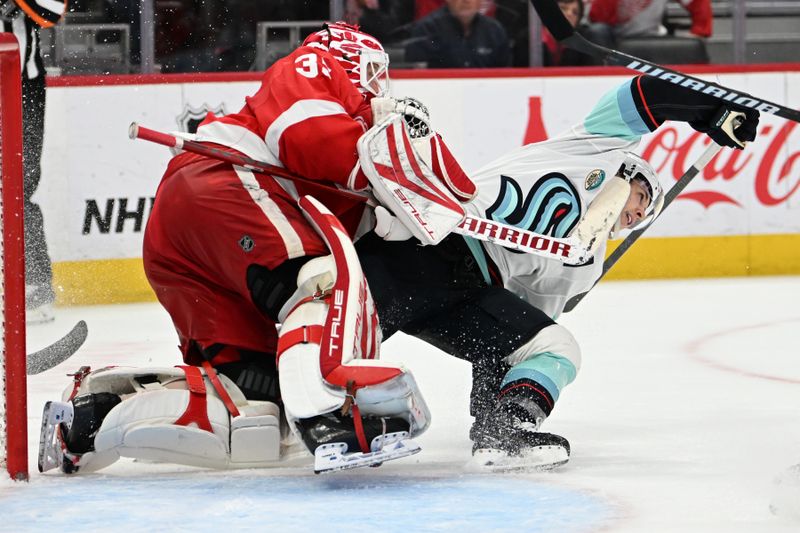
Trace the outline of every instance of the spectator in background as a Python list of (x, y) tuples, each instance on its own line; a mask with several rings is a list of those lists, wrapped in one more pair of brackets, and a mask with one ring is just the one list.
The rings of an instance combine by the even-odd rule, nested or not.
[[(598, 63), (590, 56), (564, 46), (555, 39), (547, 28), (542, 27), (543, 56), (543, 66), (584, 66)], [(580, 32), (583, 29), (581, 24), (584, 14), (584, 5), (583, 0), (557, 0), (560, 8), (562, 12), (571, 25)]]
[(61, 20), (66, 10), (66, 0), (50, 0), (41, 2), (30, 0), (2, 0), (0, 4), (0, 20), (3, 32), (13, 32), (19, 43), (21, 59), (22, 90), (23, 148), (23, 201), (26, 297), (26, 316), (28, 324), (48, 322), (54, 319), (52, 308), (55, 298), (52, 282), (52, 267), (45, 238), (43, 217), (41, 208), (31, 200), (41, 180), (41, 160), (43, 145), (46, 95), (45, 82), (45, 70), (42, 58), (39, 32), (41, 28), (51, 27)]
[(141, 43), (141, 18), (139, 12), (139, 5), (129, 1), (121, 0), (106, 0), (104, 4), (105, 18), (105, 22), (114, 23), (128, 24), (130, 28), (130, 61), (132, 65), (136, 65), (140, 64)]
[(415, 23), (411, 31), (411, 38), (406, 47), (406, 60), (410, 62), (425, 62), (429, 68), (443, 68), (506, 67), (511, 65), (511, 51), (509, 39), (502, 25), (495, 20), (479, 13), (482, 0), (446, 0), (446, 5)]
[[(496, 6), (496, 18), (504, 27), (511, 38), (512, 46), (512, 66), (523, 67), (530, 66), (529, 51), (528, 0), (495, 0)], [(543, 45), (542, 56), (542, 66), (575, 66), (598, 65), (599, 61), (587, 55), (561, 45), (546, 28), (542, 27), (541, 34)], [(583, 0), (557, 0), (560, 8), (567, 19), (578, 32), (589, 38), (586, 34), (587, 27), (581, 23), (584, 13), (584, 5)]]
[(291, 8), (290, 20), (297, 20), (312, 21), (310, 20), (323, 21), (331, 18), (330, 11), (330, 2), (327, 0), (282, 0), (290, 4)]
[(346, 18), (347, 22), (359, 25), (362, 31), (372, 35), (384, 44), (395, 42), (408, 38), (410, 34), (410, 23), (414, 20), (415, 0), (347, 0), (346, 9)]
[[(614, 39), (645, 36), (658, 36), (667, 34), (667, 30), (662, 24), (668, 0), (593, 0), (589, 12), (589, 20), (593, 23), (604, 24), (609, 27)], [(689, 31), (693, 36), (704, 38), (711, 36), (713, 28), (713, 18), (711, 0), (676, 0), (691, 14), (692, 24)]]
[[(414, 20), (419, 20), (445, 5), (446, 0), (414, 0), (415, 7)], [(487, 16), (493, 17), (495, 12), (495, 0), (481, 0), (480, 13)]]
[[(290, 0), (228, 0), (222, 6), (219, 15), (219, 32), (215, 40), (213, 48), (213, 57), (217, 59), (212, 70), (225, 71), (238, 71), (249, 70), (256, 60), (257, 38), (257, 24), (261, 21), (285, 21), (296, 20)], [(270, 34), (271, 40), (276, 38)]]

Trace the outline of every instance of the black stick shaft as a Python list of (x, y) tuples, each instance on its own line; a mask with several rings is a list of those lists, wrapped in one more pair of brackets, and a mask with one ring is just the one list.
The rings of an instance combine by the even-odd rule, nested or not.
[(781, 117), (796, 122), (800, 122), (800, 111), (713, 83), (630, 55), (619, 51), (603, 47), (589, 41), (577, 33), (564, 16), (555, 0), (530, 0), (543, 23), (558, 41), (567, 46), (603, 60), (608, 64), (621, 66), (668, 81), (680, 86), (718, 98), (722, 104), (734, 104)]

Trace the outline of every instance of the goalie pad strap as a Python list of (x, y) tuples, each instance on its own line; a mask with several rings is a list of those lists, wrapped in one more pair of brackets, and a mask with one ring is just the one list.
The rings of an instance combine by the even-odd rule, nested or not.
[(68, 396), (65, 394), (63, 399), (66, 401), (70, 401), (77, 396), (84, 379), (91, 373), (91, 368), (88, 366), (82, 366), (78, 371), (73, 374), (69, 374), (67, 375), (73, 377), (73, 387), (71, 392)]
[(354, 427), (358, 442), (362, 452), (365, 453), (370, 453), (370, 448), (367, 441), (362, 418), (358, 407), (354, 401), (351, 408), (354, 422)]
[(206, 373), (220, 398), (232, 417), (240, 416), (240, 413), (232, 399), (220, 381), (216, 371), (208, 361), (203, 361), (202, 365), (206, 372)]
[(192, 366), (177, 366), (185, 373), (189, 392), (189, 401), (185, 411), (174, 423), (175, 425), (188, 426), (193, 423), (197, 425), (199, 429), (213, 433), (212, 427), (208, 417), (207, 406), (206, 389), (203, 376), (199, 368)]
[(309, 344), (309, 343), (321, 345), (324, 329), (322, 325), (305, 325), (293, 330), (283, 332), (278, 341), (278, 358), (280, 358), (281, 354), (293, 346), (300, 344)]
[(354, 391), (363, 387), (376, 386), (386, 382), (395, 377), (404, 374), (402, 370), (398, 368), (378, 366), (354, 366), (341, 365), (325, 376), (325, 380), (329, 383), (341, 387), (347, 387), (349, 381), (355, 382), (353, 389)]

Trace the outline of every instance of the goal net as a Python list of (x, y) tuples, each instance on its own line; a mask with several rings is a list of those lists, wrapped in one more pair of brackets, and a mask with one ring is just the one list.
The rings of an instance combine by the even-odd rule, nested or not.
[(27, 449), (26, 384), (24, 282), (24, 244), (22, 198), (22, 111), (20, 55), (17, 41), (13, 34), (0, 32), (0, 270), (0, 301), (2, 312), (0, 323), (0, 414), (0, 465), (15, 481), (28, 479)]

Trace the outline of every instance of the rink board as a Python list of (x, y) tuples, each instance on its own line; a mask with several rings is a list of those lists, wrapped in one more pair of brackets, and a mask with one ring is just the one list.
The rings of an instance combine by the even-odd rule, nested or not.
[[(127, 126), (134, 121), (161, 131), (184, 131), (210, 110), (221, 115), (239, 110), (245, 96), (254, 92), (260, 83), (255, 73), (204, 75), (85, 77), (50, 78), (49, 85), (42, 184), (35, 198), (43, 207), (48, 241), (61, 303), (105, 303), (153, 299), (141, 268), (141, 240), (158, 183), (170, 156), (164, 147), (127, 139)], [(724, 149), (615, 269), (609, 278), (645, 278), (788, 274), (800, 273), (800, 132), (797, 124), (769, 115), (762, 115), (758, 140), (742, 152)], [(553, 136), (581, 120), (602, 94), (630, 77), (620, 69), (589, 69), (426, 71), (394, 73), (394, 94), (418, 97), (430, 108), (434, 127), (442, 133), (465, 168), (471, 172), (512, 148)], [(800, 107), (800, 65), (749, 67), (745, 73), (726, 67), (686, 68), (696, 75), (794, 108)], [(708, 141), (683, 124), (667, 124), (642, 141), (638, 151), (654, 164), (666, 185), (671, 185), (702, 152)]]

